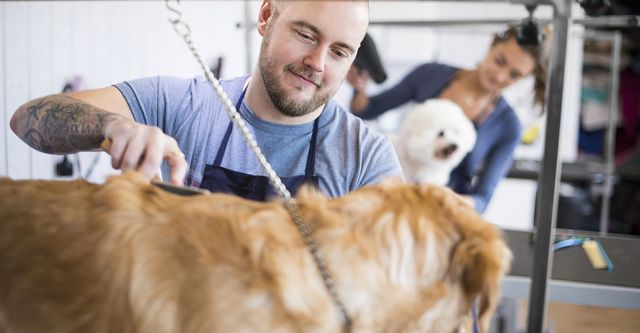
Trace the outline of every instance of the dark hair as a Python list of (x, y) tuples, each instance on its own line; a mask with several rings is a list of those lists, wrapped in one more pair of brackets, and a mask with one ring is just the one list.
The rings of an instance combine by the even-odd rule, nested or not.
[(379, 84), (384, 82), (387, 78), (387, 74), (386, 72), (374, 41), (370, 35), (366, 33), (354, 60), (353, 65), (359, 69), (366, 70), (374, 81)]
[(522, 35), (522, 31), (519, 30), (519, 26), (510, 26), (508, 29), (495, 35), (491, 46), (505, 42), (512, 38), (514, 38), (518, 44), (527, 54), (531, 55), (535, 62), (535, 66), (533, 70), (534, 80), (534, 104), (540, 104), (544, 113), (546, 83), (547, 77), (548, 55), (548, 38), (545, 38), (544, 33), (540, 32), (539, 36), (536, 39), (537, 42), (532, 42), (531, 38), (518, 38)]

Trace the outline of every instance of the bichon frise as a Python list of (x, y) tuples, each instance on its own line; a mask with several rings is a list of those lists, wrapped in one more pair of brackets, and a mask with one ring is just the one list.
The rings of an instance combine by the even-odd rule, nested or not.
[(458, 105), (451, 101), (442, 99), (431, 99), (417, 105), (407, 112), (396, 134), (389, 136), (399, 157), (405, 178), (409, 183), (430, 183), (445, 186), (448, 182), (450, 173), (472, 149), (476, 140), (476, 133), (473, 125)]

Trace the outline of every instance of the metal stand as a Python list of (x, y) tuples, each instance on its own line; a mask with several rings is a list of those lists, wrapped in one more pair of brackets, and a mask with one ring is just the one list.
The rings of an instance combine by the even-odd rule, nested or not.
[[(442, 1), (453, 2), (490, 2), (497, 3), (501, 2), (526, 5), (550, 5), (554, 8), (553, 25), (553, 41), (551, 51), (547, 90), (548, 94), (547, 110), (548, 114), (546, 126), (545, 145), (538, 181), (538, 200), (539, 204), (536, 211), (536, 222), (537, 228), (532, 271), (532, 281), (529, 293), (529, 306), (527, 322), (527, 333), (538, 333), (543, 332), (547, 302), (547, 286), (552, 265), (552, 252), (551, 243), (555, 236), (555, 232), (558, 197), (558, 189), (561, 166), (558, 156), (560, 132), (560, 128), (568, 31), (571, 23), (578, 24), (615, 27), (624, 26), (637, 26), (640, 21), (637, 17), (582, 19), (571, 22), (571, 14), (572, 0), (424, 0), (436, 2)], [(511, 19), (506, 20), (438, 21), (416, 21), (402, 22), (398, 21), (372, 22), (372, 25), (425, 26), (449, 25), (513, 23)], [(248, 32), (254, 25), (248, 14), (244, 26)], [(250, 42), (247, 37), (248, 51)], [(607, 154), (612, 153), (610, 148)]]
[(619, 31), (614, 31), (613, 36), (612, 59), (610, 71), (609, 94), (609, 113), (608, 124), (606, 132), (604, 158), (606, 171), (603, 186), (601, 211), (599, 232), (602, 237), (608, 233), (610, 205), (610, 200), (613, 190), (613, 181), (615, 150), (615, 138), (616, 126), (618, 118), (619, 102), (619, 81), (621, 48), (621, 35)]
[(536, 234), (531, 288), (529, 294), (529, 303), (527, 323), (527, 333), (538, 333), (543, 331), (547, 305), (547, 285), (550, 275), (553, 262), (551, 243), (555, 236), (559, 180), (561, 165), (558, 157), (562, 102), (563, 102), (564, 78), (568, 32), (571, 8), (571, 0), (560, 0), (554, 5), (553, 34), (547, 91), (547, 118), (545, 136), (545, 143), (538, 184), (538, 193), (536, 213)]

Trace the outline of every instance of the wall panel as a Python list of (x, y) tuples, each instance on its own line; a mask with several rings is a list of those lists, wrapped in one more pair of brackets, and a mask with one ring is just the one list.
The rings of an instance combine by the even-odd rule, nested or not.
[[(28, 59), (27, 75), (28, 81), (28, 98), (22, 102), (47, 95), (59, 92), (54, 86), (52, 75), (53, 62), (52, 59), (52, 2), (44, 2), (42, 3), (28, 3), (29, 21), (28, 54), (26, 58)], [(52, 166), (54, 160), (59, 159), (59, 157), (46, 154), (34, 150), (30, 150), (32, 158), (31, 173), (31, 178), (44, 178), (48, 179), (54, 177), (54, 170)]]
[[(5, 67), (5, 111), (8, 115), (12, 114), (18, 107), (28, 100), (29, 94), (29, 79), (28, 75), (29, 69), (29, 55), (30, 19), (29, 4), (24, 2), (6, 2), (4, 22), (6, 30), (5, 35), (5, 50), (9, 51), (4, 55)], [(7, 168), (7, 176), (18, 179), (32, 178), (32, 160), (33, 150), (20, 140), (8, 127), (8, 119), (3, 125), (7, 133), (7, 158), (9, 162)]]
[(7, 149), (8, 121), (8, 113), (5, 106), (6, 105), (5, 86), (6, 79), (5, 72), (6, 55), (8, 51), (6, 48), (5, 39), (6, 26), (5, 6), (5, 2), (0, 2), (0, 82), (0, 176), (6, 176), (8, 167)]

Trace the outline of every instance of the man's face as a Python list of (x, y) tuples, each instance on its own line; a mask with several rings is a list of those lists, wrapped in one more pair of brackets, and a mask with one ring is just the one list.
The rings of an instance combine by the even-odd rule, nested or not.
[(259, 31), (263, 36), (258, 65), (261, 77), (272, 102), (285, 115), (294, 117), (308, 114), (326, 103), (335, 93), (345, 76), (353, 60), (366, 31), (368, 23), (368, 8), (364, 2), (358, 1), (288, 1), (278, 4), (275, 16), (264, 26), (259, 26)]

